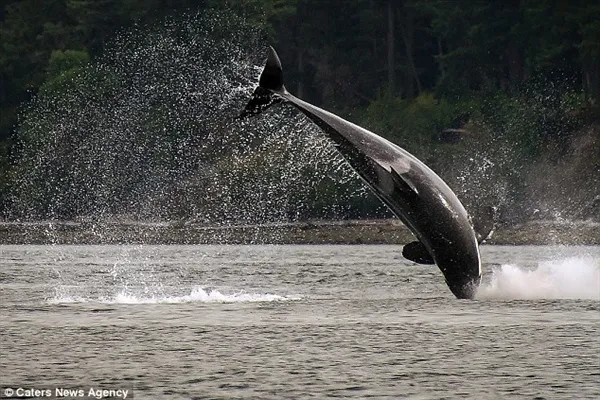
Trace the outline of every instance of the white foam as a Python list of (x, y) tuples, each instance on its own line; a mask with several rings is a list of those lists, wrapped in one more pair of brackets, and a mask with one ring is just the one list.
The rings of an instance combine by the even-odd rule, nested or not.
[(499, 268), (494, 269), (490, 281), (481, 285), (475, 298), (484, 299), (583, 299), (600, 300), (600, 259), (589, 257), (580, 257), (540, 262), (535, 269), (529, 269), (513, 265), (503, 265)]
[(242, 291), (230, 294), (225, 294), (217, 290), (202, 289), (200, 286), (192, 289), (189, 295), (176, 296), (158, 295), (140, 295), (122, 291), (111, 297), (89, 298), (90, 297), (73, 296), (63, 293), (57, 292), (54, 298), (47, 301), (51, 304), (76, 303), (128, 304), (192, 303), (190, 302), (213, 303), (236, 303), (259, 302), (265, 302), (297, 300), (297, 298), (282, 296), (274, 294), (248, 293)]
[(88, 302), (88, 299), (84, 298), (85, 297), (66, 295), (60, 295), (56, 294), (54, 298), (50, 299), (47, 300), (47, 303), (52, 304), (58, 304), (79, 303)]

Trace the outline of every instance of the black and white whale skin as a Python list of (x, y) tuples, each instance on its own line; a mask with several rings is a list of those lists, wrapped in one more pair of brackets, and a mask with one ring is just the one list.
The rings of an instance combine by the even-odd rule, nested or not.
[(344, 158), (373, 191), (412, 232), (419, 239), (403, 247), (403, 256), (412, 261), (425, 264), (436, 264), (442, 272), (451, 291), (457, 298), (472, 299), (481, 279), (481, 263), (478, 243), (484, 238), (477, 236), (465, 209), (457, 197), (444, 181), (426, 165), (404, 149), (365, 129), (291, 95), (284, 86), (281, 63), (275, 50), (271, 47), (267, 61), (259, 80), (259, 85), (240, 117), (258, 114), (274, 103), (285, 102), (293, 105), (309, 118), (328, 135)]

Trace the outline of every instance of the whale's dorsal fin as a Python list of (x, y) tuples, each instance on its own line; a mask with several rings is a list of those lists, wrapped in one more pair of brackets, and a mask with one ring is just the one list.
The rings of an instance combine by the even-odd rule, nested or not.
[(407, 259), (416, 263), (423, 264), (436, 264), (432, 257), (423, 244), (419, 241), (415, 241), (405, 245), (402, 251), (402, 255)]

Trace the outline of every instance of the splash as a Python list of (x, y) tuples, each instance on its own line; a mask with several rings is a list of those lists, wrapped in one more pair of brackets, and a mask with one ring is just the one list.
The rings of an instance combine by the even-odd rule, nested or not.
[[(263, 64), (265, 36), (241, 17), (227, 11), (190, 15), (167, 20), (154, 27), (140, 27), (119, 36), (95, 62), (64, 78), (67, 83), (56, 90), (42, 90), (23, 114), (18, 135), (23, 150), (16, 171), (18, 179), (11, 195), (15, 217), (31, 220), (59, 219), (98, 223), (98, 236), (111, 235), (101, 225), (107, 221), (142, 221), (146, 222), (187, 221), (204, 224), (261, 223), (295, 220), (316, 210), (332, 213), (348, 208), (348, 198), (363, 199), (364, 188), (315, 127), (291, 111), (267, 112), (264, 117), (239, 121), (235, 119), (253, 91)], [(319, 197), (323, 187), (331, 187), (337, 195), (327, 204)]]
[(57, 290), (55, 297), (46, 301), (50, 304), (89, 303), (114, 304), (160, 304), (199, 303), (245, 303), (268, 302), (298, 300), (298, 298), (266, 293), (248, 293), (244, 291), (234, 292), (230, 294), (226, 294), (218, 290), (207, 289), (200, 287), (194, 287), (188, 295), (175, 296), (163, 295), (154, 295), (136, 294), (125, 291), (119, 292), (113, 296), (107, 297), (100, 296), (96, 298), (92, 297), (78, 296), (70, 295), (61, 290)]
[(592, 257), (574, 257), (565, 259), (540, 262), (535, 269), (529, 269), (513, 265), (503, 265), (493, 271), (490, 281), (480, 287), (476, 297), (482, 299), (587, 299), (600, 301), (600, 260)]

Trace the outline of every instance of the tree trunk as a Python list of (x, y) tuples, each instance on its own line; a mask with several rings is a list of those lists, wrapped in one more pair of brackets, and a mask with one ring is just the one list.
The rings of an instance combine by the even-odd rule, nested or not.
[(593, 63), (593, 66), (591, 76), (591, 84), (592, 88), (591, 92), (596, 104), (600, 103), (600, 62), (597, 58)]
[(395, 62), (395, 40), (394, 7), (395, 0), (388, 0), (387, 6), (388, 28), (387, 41), (388, 75), (388, 89), (390, 94), (395, 95), (395, 83), (396, 79)]
[(596, 104), (600, 104), (600, 60), (590, 60), (584, 61), (583, 66), (584, 74), (583, 78), (584, 84), (584, 91), (588, 94), (591, 101)]
[(300, 98), (304, 98), (304, 86), (303, 82), (304, 76), (304, 61), (303, 52), (301, 47), (299, 47), (298, 50), (298, 62), (297, 66), (298, 68), (298, 72), (299, 80), (298, 78), (297, 96)]
[(522, 57), (516, 43), (513, 41), (510, 42), (505, 53), (505, 59), (507, 64), (508, 76), (511, 88), (515, 87), (516, 85), (520, 83), (523, 78), (524, 72)]
[(438, 57), (438, 66), (441, 80), (445, 77), (445, 70), (443, 60), (443, 50), (442, 37), (438, 35), (437, 37)]
[[(371, 39), (372, 43), (372, 55), (373, 59), (377, 59), (378, 51), (378, 41), (381, 40), (377, 30), (374, 26), (372, 30), (372, 35)], [(374, 13), (377, 8), (375, 2), (375, 0), (370, 0), (370, 4), (371, 9)]]
[(421, 95), (422, 89), (416, 66), (413, 53), (414, 31), (413, 14), (410, 6), (405, 6), (400, 30), (402, 34), (403, 41), (405, 46), (405, 51), (409, 66), (409, 70), (406, 76), (406, 97), (410, 98), (414, 97), (414, 88), (413, 84), (416, 83), (417, 87), (417, 93)]
[[(508, 86), (512, 89), (522, 81), (524, 77), (524, 63), (523, 56), (517, 44), (522, 42), (522, 38), (510, 33), (504, 54), (504, 58), (506, 67), (505, 71), (508, 71)], [(521, 0), (513, 0), (506, 5), (506, 6), (515, 20), (520, 19)], [(504, 79), (505, 75), (501, 77)]]

